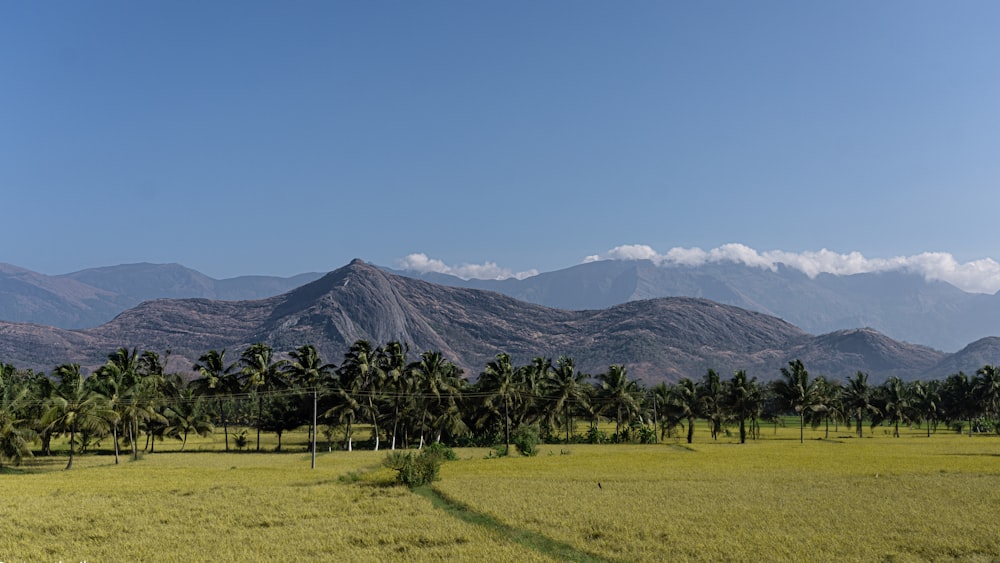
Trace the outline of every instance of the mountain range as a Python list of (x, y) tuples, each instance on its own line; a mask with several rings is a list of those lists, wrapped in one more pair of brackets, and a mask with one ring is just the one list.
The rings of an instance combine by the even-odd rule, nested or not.
[(1000, 336), (1000, 293), (991, 295), (965, 292), (946, 282), (929, 280), (919, 274), (900, 271), (846, 275), (820, 274), (812, 278), (798, 270), (783, 265), (770, 269), (729, 262), (707, 263), (695, 266), (675, 265), (657, 265), (648, 260), (607, 260), (591, 262), (523, 279), (490, 280), (464, 279), (437, 273), (394, 272), (445, 285), (497, 291), (518, 299), (551, 307), (576, 310), (602, 308), (635, 300), (677, 296), (702, 298), (779, 317), (811, 333), (817, 334), (860, 327), (870, 327), (895, 339), (916, 343), (947, 351), (956, 351), (970, 342), (989, 336)]
[[(927, 280), (919, 274), (900, 271), (846, 275), (820, 274), (812, 278), (795, 269), (779, 265), (774, 270), (729, 262), (708, 263), (696, 266), (658, 265), (648, 260), (610, 261), (591, 262), (523, 279), (489, 280), (466, 280), (445, 274), (386, 271), (443, 285), (495, 291), (524, 301), (554, 308), (577, 310), (602, 309), (631, 301), (663, 297), (697, 297), (779, 317), (814, 335), (867, 326), (892, 338), (953, 352), (980, 338), (1000, 335), (1000, 296), (965, 292), (946, 282)], [(322, 273), (306, 273), (291, 277), (247, 276), (218, 280), (177, 264), (148, 264), (142, 263), (90, 269), (58, 276), (49, 276), (0, 263), (0, 320), (43, 324), (66, 328), (93, 328), (146, 300), (162, 298), (200, 298), (222, 300), (252, 300), (275, 296), (322, 277)]]
[(0, 320), (41, 324), (71, 329), (95, 327), (110, 320), (122, 312), (147, 300), (163, 298), (199, 298), (223, 300), (254, 300), (278, 295), (321, 277), (321, 273), (308, 273), (286, 278), (266, 276), (247, 276), (218, 280), (178, 264), (161, 264), (139, 263), (89, 269), (62, 275), (50, 276), (8, 264), (0, 263)]
[(426, 350), (440, 350), (473, 377), (499, 352), (509, 352), (517, 363), (525, 363), (535, 356), (572, 356), (583, 371), (597, 374), (613, 363), (626, 363), (629, 373), (649, 383), (702, 375), (709, 367), (725, 374), (739, 368), (763, 379), (772, 379), (789, 360), (801, 358), (812, 373), (844, 378), (859, 370), (870, 373), (874, 381), (893, 375), (904, 377), (942, 377), (959, 369), (970, 371), (1000, 360), (1000, 339), (984, 339), (952, 354), (892, 339), (872, 329), (847, 329), (814, 336), (777, 317), (700, 298), (678, 297), (635, 300), (605, 308), (577, 311), (531, 304), (493, 291), (452, 287), (398, 275), (357, 260), (350, 264), (280, 295), (257, 300), (158, 299), (141, 303), (96, 328), (70, 330), (28, 323), (0, 323), (0, 358), (21, 367), (48, 370), (58, 363), (73, 361), (91, 367), (102, 364), (108, 353), (120, 346), (171, 352), (171, 369), (189, 370), (194, 360), (209, 349), (230, 349), (230, 359), (252, 342), (266, 342), (282, 353), (302, 344), (314, 343), (328, 361), (339, 362), (350, 344), (361, 337), (379, 344), (395, 339), (409, 344), (413, 355)]

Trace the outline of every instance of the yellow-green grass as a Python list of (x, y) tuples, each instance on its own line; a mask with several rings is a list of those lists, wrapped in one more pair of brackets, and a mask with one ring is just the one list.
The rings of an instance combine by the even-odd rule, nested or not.
[(447, 498), (512, 526), (538, 532), (582, 550), (611, 559), (642, 561), (687, 560), (777, 560), (794, 561), (895, 560), (995, 560), (1000, 558), (1000, 438), (937, 433), (928, 439), (917, 429), (896, 440), (877, 428), (872, 438), (856, 439), (843, 429), (824, 442), (821, 431), (807, 430), (807, 441), (800, 445), (797, 427), (764, 430), (764, 439), (742, 445), (724, 437), (715, 443), (701, 430), (690, 448), (677, 440), (654, 446), (544, 446), (538, 458), (479, 459), (445, 465), (435, 489)]
[[(61, 471), (65, 458), (50, 462), (43, 460), (17, 473), (0, 474), (0, 561), (234, 561), (238, 560), (347, 561), (472, 559), (503, 560), (548, 560), (508, 540), (497, 532), (451, 518), (405, 488), (392, 485), (392, 472), (378, 468), (384, 452), (352, 452), (322, 453), (311, 471), (309, 454), (158, 453), (115, 466), (112, 456), (78, 456), (71, 471)], [(341, 478), (356, 471), (369, 471), (359, 480)]]
[[(739, 445), (733, 435), (713, 442), (701, 421), (692, 446), (674, 438), (657, 445), (542, 445), (538, 457), (487, 459), (492, 449), (457, 449), (459, 461), (444, 464), (434, 490), (483, 518), (465, 518), (433, 506), (433, 498), (392, 485), (393, 473), (379, 466), (386, 452), (321, 452), (312, 471), (304, 431), (285, 436), (286, 454), (222, 453), (222, 435), (191, 439), (182, 454), (176, 441), (157, 442), (157, 453), (116, 465), (106, 450), (76, 457), (73, 471), (62, 471), (66, 456), (40, 457), (20, 469), (0, 474), (0, 561), (199, 560), (551, 560), (560, 554), (587, 553), (611, 560), (951, 560), (988, 561), (1000, 558), (1000, 436), (966, 437), (942, 430), (928, 439), (920, 429), (904, 429), (902, 438), (892, 438), (890, 429), (878, 428), (860, 440), (845, 428), (831, 429), (830, 440), (822, 440), (824, 431), (807, 428), (805, 444), (798, 442), (798, 427), (762, 428), (762, 439)], [(262, 450), (274, 449), (274, 435), (264, 434)]]

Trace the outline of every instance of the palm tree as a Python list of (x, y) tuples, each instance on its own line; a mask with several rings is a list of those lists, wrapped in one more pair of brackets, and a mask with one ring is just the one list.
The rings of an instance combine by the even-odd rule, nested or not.
[(745, 443), (747, 434), (746, 427), (746, 421), (750, 419), (752, 428), (756, 423), (756, 419), (762, 409), (763, 397), (762, 391), (755, 377), (748, 380), (746, 370), (737, 370), (731, 379), (726, 382), (724, 393), (724, 404), (730, 416), (739, 423), (740, 443)]
[(719, 376), (713, 369), (709, 369), (698, 385), (699, 410), (702, 416), (709, 421), (712, 439), (716, 440), (721, 430), (721, 425), (725, 415), (724, 394), (723, 386)]
[(979, 408), (984, 415), (995, 420), (1000, 418), (1000, 366), (989, 365), (985, 365), (977, 371), (977, 376), (973, 388), (974, 395)]
[(106, 405), (106, 398), (87, 384), (81, 373), (79, 364), (62, 364), (55, 371), (61, 382), (56, 386), (43, 422), (58, 432), (70, 434), (70, 447), (69, 460), (65, 469), (72, 469), (77, 434), (82, 431), (104, 432), (108, 427), (108, 421), (113, 420), (115, 415)]
[(113, 420), (109, 421), (112, 433), (115, 464), (119, 464), (119, 422), (126, 424), (129, 437), (129, 443), (133, 449), (133, 459), (137, 458), (136, 443), (136, 435), (127, 411), (129, 406), (133, 404), (136, 399), (136, 386), (138, 382), (137, 363), (137, 349), (120, 348), (108, 356), (108, 361), (95, 372), (93, 383), (98, 391), (107, 399), (109, 409), (114, 415)]
[(824, 439), (829, 439), (829, 427), (831, 419), (839, 419), (841, 409), (840, 404), (841, 388), (839, 384), (828, 379), (825, 376), (821, 375), (815, 378), (814, 382), (816, 389), (816, 404), (811, 412), (811, 424), (814, 429), (818, 427), (821, 423), (825, 423)]
[(689, 444), (693, 442), (694, 424), (699, 411), (699, 401), (697, 385), (689, 378), (682, 378), (678, 383), (670, 387), (670, 404), (677, 409), (678, 418), (687, 419), (687, 443)]
[(600, 383), (600, 398), (616, 412), (616, 440), (620, 438), (623, 424), (631, 422), (640, 412), (639, 396), (640, 392), (636, 381), (628, 379), (625, 365), (610, 365), (608, 371), (597, 376)]
[(380, 435), (378, 421), (379, 412), (376, 404), (383, 390), (384, 374), (378, 365), (377, 352), (367, 340), (358, 340), (351, 346), (346, 354), (343, 362), (337, 372), (340, 379), (341, 389), (354, 396), (361, 414), (366, 415), (372, 424), (375, 443), (374, 449), (378, 451), (380, 443)]
[(166, 409), (169, 423), (164, 431), (164, 435), (177, 437), (182, 440), (181, 452), (185, 448), (188, 435), (192, 432), (200, 436), (205, 437), (212, 433), (214, 429), (209, 415), (205, 408), (204, 397), (196, 394), (192, 388), (188, 387), (180, 390), (178, 396)]
[(261, 424), (263, 413), (263, 401), (265, 396), (288, 386), (288, 381), (283, 370), (287, 360), (273, 360), (273, 351), (269, 345), (262, 343), (255, 343), (243, 352), (239, 361), (244, 384), (244, 389), (257, 395), (256, 451), (260, 452), (260, 442)]
[(547, 388), (547, 393), (551, 395), (551, 405), (548, 411), (553, 419), (561, 412), (563, 416), (563, 423), (566, 435), (566, 444), (570, 443), (570, 435), (573, 427), (572, 410), (575, 405), (584, 405), (588, 401), (584, 383), (589, 376), (576, 370), (572, 358), (562, 356), (557, 361), (556, 367), (549, 372)]
[(229, 452), (228, 426), (223, 400), (231, 396), (239, 390), (239, 381), (235, 369), (235, 363), (226, 367), (225, 362), (226, 349), (221, 351), (211, 350), (199, 358), (197, 362), (192, 369), (200, 374), (201, 378), (192, 382), (196, 392), (202, 395), (215, 398), (218, 413), (224, 429), (225, 451)]
[(936, 428), (941, 403), (940, 386), (940, 381), (936, 380), (925, 382), (917, 380), (909, 383), (907, 393), (911, 399), (911, 407), (915, 415), (921, 419), (926, 426), (928, 439), (931, 435), (932, 427)]
[[(292, 385), (312, 390), (314, 402), (318, 401), (319, 388), (331, 385), (335, 365), (331, 363), (324, 363), (314, 345), (304, 345), (289, 353), (291, 360), (285, 365), (285, 370)], [(310, 449), (314, 448), (316, 427), (310, 424), (309, 437)]]
[(899, 437), (899, 423), (910, 423), (910, 415), (911, 405), (907, 387), (899, 377), (890, 377), (880, 388), (880, 392), (882, 405), (883, 415), (890, 423), (894, 425), (894, 437)]
[(810, 377), (801, 360), (789, 361), (789, 368), (781, 368), (781, 373), (784, 379), (775, 381), (773, 385), (776, 394), (786, 407), (797, 413), (800, 419), (800, 443), (804, 443), (804, 427), (807, 412), (812, 412), (820, 407), (817, 384)]
[(26, 382), (18, 382), (14, 380), (15, 369), (7, 364), (0, 364), (0, 471), (2, 471), (4, 460), (10, 460), (15, 465), (20, 465), (23, 459), (32, 457), (30, 442), (35, 437), (30, 425), (30, 421), (26, 416), (28, 403), (31, 398), (30, 389)]
[(426, 420), (429, 411), (440, 403), (444, 396), (458, 392), (453, 387), (452, 374), (456, 368), (438, 351), (428, 351), (421, 354), (420, 359), (409, 366), (408, 370), (413, 376), (414, 394), (417, 399), (420, 415), (417, 421), (417, 427), (420, 433), (420, 440), (418, 448), (422, 449), (425, 442), (424, 432), (428, 427)]
[(481, 391), (487, 394), (484, 403), (489, 413), (498, 413), (500, 409), (496, 403), (501, 403), (503, 412), (506, 452), (509, 456), (510, 436), (510, 407), (512, 399), (520, 393), (515, 380), (515, 371), (509, 355), (505, 353), (496, 354), (495, 360), (489, 362), (480, 376), (478, 383)]
[(400, 418), (413, 398), (411, 394), (412, 380), (407, 355), (409, 351), (409, 346), (397, 341), (392, 341), (379, 348), (378, 361), (381, 371), (384, 375), (383, 382), (387, 400), (392, 409), (392, 426), (391, 451), (396, 449)]
[(853, 378), (849, 377), (847, 385), (844, 389), (842, 399), (846, 409), (850, 410), (856, 419), (858, 437), (863, 438), (863, 420), (866, 415), (876, 417), (880, 415), (880, 411), (875, 401), (873, 390), (868, 383), (868, 374), (858, 371)]
[(960, 421), (966, 421), (968, 425), (968, 435), (972, 437), (973, 427), (973, 419), (980, 413), (975, 396), (975, 380), (971, 380), (965, 373), (961, 372), (947, 376), (941, 390), (942, 400), (942, 407), (945, 419), (950, 423), (956, 423), (960, 425)]

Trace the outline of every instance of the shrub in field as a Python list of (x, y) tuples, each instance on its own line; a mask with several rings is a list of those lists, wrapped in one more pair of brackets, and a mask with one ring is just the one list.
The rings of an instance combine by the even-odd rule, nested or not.
[(596, 427), (592, 427), (587, 431), (586, 441), (591, 444), (599, 444), (606, 443), (608, 439), (607, 433), (601, 430)]
[(453, 449), (437, 442), (424, 446), (424, 452), (433, 453), (440, 456), (443, 461), (452, 461), (457, 460), (457, 456)]
[[(397, 471), (397, 481), (411, 488), (418, 487), (433, 482), (437, 477), (442, 462), (446, 459), (444, 450), (452, 451), (448, 448), (428, 448), (415, 455), (411, 452), (394, 451), (388, 454), (383, 462), (384, 466)], [(450, 453), (454, 457), (454, 452)]]
[(242, 430), (234, 435), (234, 441), (236, 446), (241, 452), (248, 444), (248, 439), (247, 435), (246, 430)]
[(531, 425), (518, 427), (511, 435), (511, 440), (522, 455), (527, 456), (535, 456), (538, 452), (538, 445), (540, 442), (539, 429), (535, 426)]

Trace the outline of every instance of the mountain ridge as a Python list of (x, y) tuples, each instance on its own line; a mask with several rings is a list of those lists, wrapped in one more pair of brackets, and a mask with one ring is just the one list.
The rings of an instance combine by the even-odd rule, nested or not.
[[(197, 356), (211, 349), (229, 349), (235, 353), (254, 342), (267, 342), (281, 354), (308, 342), (316, 345), (327, 360), (338, 362), (351, 342), (364, 337), (377, 345), (394, 339), (408, 343), (415, 354), (425, 350), (440, 350), (474, 377), (496, 353), (508, 352), (521, 364), (536, 356), (571, 355), (586, 372), (598, 373), (613, 363), (625, 363), (632, 374), (649, 382), (701, 376), (709, 367), (722, 373), (741, 368), (765, 380), (778, 376), (778, 369), (794, 358), (801, 358), (813, 373), (843, 378), (857, 371), (870, 372), (874, 380), (894, 375), (909, 378), (926, 376), (947, 359), (961, 363), (961, 357), (891, 339), (871, 329), (854, 329), (814, 336), (779, 318), (699, 298), (675, 297), (632, 301), (604, 309), (573, 311), (526, 303), (496, 292), (450, 287), (396, 275), (357, 260), (309, 283), (277, 296), (247, 302), (200, 299), (163, 299), (144, 302), (94, 329), (68, 330), (30, 324), (0, 323), (0, 358), (11, 364), (45, 370), (68, 360), (92, 367), (103, 363), (106, 354), (120, 346), (171, 352), (174, 369), (188, 370)], [(1000, 341), (986, 343), (975, 358), (1000, 360)]]

